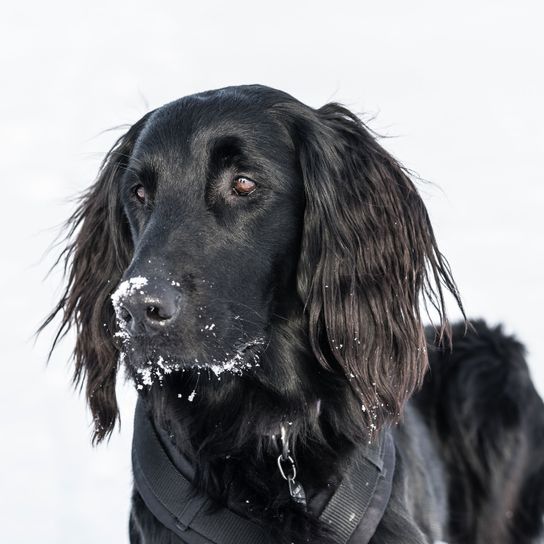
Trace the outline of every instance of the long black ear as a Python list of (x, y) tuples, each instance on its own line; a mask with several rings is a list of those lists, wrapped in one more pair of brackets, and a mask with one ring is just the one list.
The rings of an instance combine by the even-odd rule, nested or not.
[(66, 247), (57, 262), (63, 261), (68, 284), (58, 304), (40, 327), (40, 331), (60, 313), (62, 318), (52, 349), (71, 327), (75, 327), (77, 337), (73, 356), (75, 364), (74, 383), (81, 385), (85, 382), (87, 399), (91, 409), (94, 421), (93, 442), (98, 443), (111, 433), (119, 416), (115, 390), (118, 361), (118, 351), (111, 340), (114, 329), (114, 312), (109, 298), (131, 259), (132, 245), (129, 227), (120, 202), (119, 193), (119, 180), (128, 163), (136, 139), (149, 115), (147, 114), (118, 139), (103, 161), (96, 181), (80, 198), (79, 205), (67, 223), (68, 232)]
[(302, 249), (298, 272), (298, 289), (308, 315), (310, 339), (313, 351), (322, 365), (344, 372), (361, 404), (361, 414), (368, 429), (373, 429), (400, 416), (405, 401), (421, 383), (428, 364), (419, 303), (430, 303), (438, 313), (440, 336), (447, 339), (449, 328), (445, 312), (443, 286), (452, 293), (462, 310), (461, 301), (447, 262), (438, 249), (426, 209), (414, 185), (402, 167), (377, 142), (359, 118), (340, 104), (330, 103), (317, 110), (307, 109), (294, 115), (295, 137), (306, 199)]

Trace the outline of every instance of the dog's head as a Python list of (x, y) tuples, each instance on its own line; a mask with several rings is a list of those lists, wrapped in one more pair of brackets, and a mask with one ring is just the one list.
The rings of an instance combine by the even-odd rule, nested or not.
[(120, 360), (124, 360), (139, 388), (149, 387), (169, 373), (203, 368), (219, 379), (227, 371), (238, 375), (249, 371), (254, 378), (273, 387), (280, 369), (285, 376), (295, 373), (288, 356), (282, 356), (279, 331), (289, 326), (309, 348), (317, 372), (320, 367), (344, 380), (360, 406), (361, 425), (371, 428), (399, 415), (405, 400), (420, 383), (428, 363), (420, 313), (421, 299), (431, 301), (445, 327), (443, 285), (459, 299), (446, 262), (439, 252), (423, 202), (405, 171), (377, 142), (357, 116), (335, 102), (314, 110), (283, 92), (257, 85), (224, 88), (186, 97), (146, 114), (120, 138), (106, 157), (96, 182), (85, 194), (72, 220), (72, 239), (67, 249), (68, 285), (65, 293), (49, 320), (62, 311), (61, 333), (74, 324), (77, 330), (76, 379), (86, 379), (87, 396), (96, 422), (96, 440), (106, 437), (116, 422), (115, 380)]

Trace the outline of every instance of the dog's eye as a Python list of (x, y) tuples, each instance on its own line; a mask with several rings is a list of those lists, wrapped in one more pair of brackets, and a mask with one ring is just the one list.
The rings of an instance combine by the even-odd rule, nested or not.
[(146, 192), (144, 187), (140, 184), (135, 187), (133, 191), (138, 201), (142, 203), (145, 203), (146, 199)]
[(242, 176), (237, 176), (234, 180), (232, 188), (234, 193), (240, 196), (246, 196), (252, 193), (256, 188), (256, 183), (246, 177)]

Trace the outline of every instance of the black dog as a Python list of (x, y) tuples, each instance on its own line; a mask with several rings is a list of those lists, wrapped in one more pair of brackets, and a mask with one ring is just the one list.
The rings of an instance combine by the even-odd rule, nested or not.
[[(445, 315), (444, 294), (449, 291), (462, 306), (446, 260), (439, 252), (424, 204), (404, 169), (383, 149), (356, 115), (334, 102), (313, 110), (282, 91), (252, 84), (191, 95), (148, 113), (121, 137), (106, 157), (98, 178), (71, 219), (71, 238), (64, 255), (69, 276), (66, 292), (47, 321), (62, 312), (61, 334), (76, 326), (75, 379), (86, 381), (87, 396), (95, 419), (95, 441), (109, 436), (118, 416), (115, 394), (116, 373), (122, 362), (140, 392), (134, 444), (135, 483), (129, 535), (133, 543), (361, 542), (384, 543), (530, 543), (542, 538), (544, 503), (544, 407), (530, 380), (520, 343), (481, 322), (449, 328)], [(422, 301), (437, 314), (440, 324), (425, 334), (419, 309)]]

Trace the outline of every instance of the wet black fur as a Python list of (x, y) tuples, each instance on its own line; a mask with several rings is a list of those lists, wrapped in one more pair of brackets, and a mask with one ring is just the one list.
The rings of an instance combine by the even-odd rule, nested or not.
[[(272, 542), (328, 542), (327, 530), (293, 503), (275, 465), (279, 447), (274, 437), (283, 421), (288, 427), (300, 478), (310, 496), (320, 495), (341, 477), (348, 454), (383, 425), (394, 425), (398, 461), (392, 498), (372, 543), (421, 543), (439, 539), (462, 543), (534, 542), (542, 528), (543, 497), (544, 410), (530, 380), (520, 344), (480, 321), (467, 336), (463, 324), (453, 328), (453, 351), (449, 351), (451, 334), (445, 317), (443, 288), (461, 302), (448, 266), (437, 246), (424, 205), (406, 171), (383, 149), (359, 118), (336, 102), (315, 110), (280, 91), (257, 84), (216, 90), (186, 97), (147, 114), (120, 138), (105, 159), (96, 182), (83, 197), (73, 217), (65, 258), (68, 279), (66, 292), (46, 323), (61, 313), (60, 337), (72, 326), (76, 327), (75, 379), (86, 383), (87, 396), (95, 419), (95, 441), (109, 436), (119, 415), (114, 391), (120, 351), (125, 352), (125, 366), (157, 424), (165, 428), (196, 469), (195, 486), (269, 527)], [(146, 289), (177, 300), (181, 310), (172, 324), (153, 335), (139, 330), (123, 342), (113, 337), (118, 325), (110, 297), (120, 282), (140, 275), (150, 279)], [(180, 542), (158, 523), (135, 492), (130, 524), (131, 542), (156, 543)], [(246, 367), (241, 374), (216, 374), (194, 365), (224, 364), (237, 348)], [(149, 387), (142, 382), (142, 371), (160, 356), (173, 371)], [(427, 349), (419, 303), (433, 306), (440, 322)], [(241, 197), (231, 190), (236, 174), (256, 181), (256, 191)], [(145, 188), (147, 200), (142, 205), (134, 192), (140, 185)], [(424, 386), (413, 402), (408, 400), (424, 381)]]

